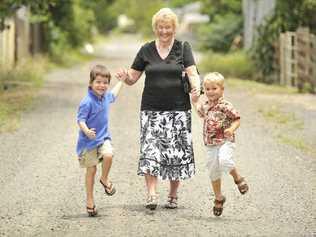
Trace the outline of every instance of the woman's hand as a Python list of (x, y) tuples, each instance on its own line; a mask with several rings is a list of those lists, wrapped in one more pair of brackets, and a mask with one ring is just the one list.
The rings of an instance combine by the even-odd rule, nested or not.
[(123, 82), (127, 80), (129, 76), (128, 73), (129, 72), (125, 69), (120, 69), (116, 72), (115, 76), (118, 80), (123, 81)]
[(196, 88), (193, 88), (191, 91), (191, 98), (193, 103), (197, 103), (200, 95), (200, 90)]

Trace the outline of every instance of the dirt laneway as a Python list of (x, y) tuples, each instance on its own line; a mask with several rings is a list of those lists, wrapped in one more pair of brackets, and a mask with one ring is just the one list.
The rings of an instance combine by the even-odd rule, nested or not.
[[(111, 175), (118, 189), (117, 195), (110, 197), (105, 196), (101, 187), (97, 182), (95, 199), (100, 215), (96, 218), (87, 218), (85, 211), (84, 173), (78, 166), (74, 153), (77, 136), (77, 128), (75, 121), (77, 105), (86, 92), (89, 68), (95, 61), (84, 65), (52, 72), (47, 76), (47, 80), (31, 111), (24, 114), (21, 128), (12, 134), (0, 134), (0, 183), (1, 187), (0, 204), (0, 236), (316, 236), (315, 205), (315, 160), (288, 146), (279, 144), (270, 134), (273, 129), (263, 119), (257, 109), (257, 101), (248, 97), (246, 93), (229, 89), (226, 95), (242, 113), (242, 125), (237, 134), (236, 162), (242, 174), (246, 176), (250, 185), (250, 193), (244, 196), (239, 194), (230, 177), (225, 177), (223, 190), (227, 198), (222, 218), (215, 218), (211, 211), (213, 197), (210, 190), (204, 162), (204, 148), (202, 144), (201, 129), (202, 122), (193, 114), (193, 134), (197, 171), (196, 177), (183, 183), (179, 195), (179, 210), (167, 210), (161, 207), (154, 212), (149, 212), (144, 209), (145, 193), (143, 178), (136, 175), (138, 155), (139, 121), (138, 113), (142, 86), (142, 81), (131, 87), (125, 86), (116, 103), (112, 107), (110, 124), (115, 152), (115, 157)], [(140, 45), (136, 38), (121, 37), (97, 48), (99, 58), (96, 62), (104, 62), (112, 71), (122, 66), (128, 66)], [(159, 184), (160, 204), (166, 200), (167, 192), (167, 182)]]

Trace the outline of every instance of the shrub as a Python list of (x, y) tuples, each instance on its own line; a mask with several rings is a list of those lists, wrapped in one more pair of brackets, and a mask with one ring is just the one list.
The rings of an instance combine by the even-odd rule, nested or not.
[(255, 74), (255, 70), (253, 64), (247, 55), (244, 51), (238, 51), (227, 54), (222, 54), (211, 52), (209, 52), (204, 55), (199, 67), (201, 71), (206, 72), (213, 71), (217, 71), (221, 73), (225, 76), (235, 77), (245, 79), (251, 79)]

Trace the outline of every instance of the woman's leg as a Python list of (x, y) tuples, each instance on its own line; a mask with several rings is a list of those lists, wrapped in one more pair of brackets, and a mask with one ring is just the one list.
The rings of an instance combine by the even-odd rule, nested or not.
[(87, 201), (87, 207), (91, 207), (91, 209), (94, 205), (93, 190), (95, 177), (96, 171), (96, 166), (92, 166), (94, 167), (88, 167), (86, 171), (85, 183), (86, 187)]
[(157, 177), (147, 174), (145, 176), (145, 180), (147, 188), (148, 195), (147, 193), (146, 208), (153, 210), (154, 210), (157, 208), (158, 202), (158, 198), (156, 194), (157, 178)]
[(176, 198), (177, 196), (177, 191), (179, 187), (180, 183), (180, 181), (171, 181), (170, 179), (170, 184), (169, 197), (173, 197)]
[(155, 196), (156, 194), (157, 178), (157, 177), (147, 174), (145, 176), (145, 180), (147, 188), (148, 196)]

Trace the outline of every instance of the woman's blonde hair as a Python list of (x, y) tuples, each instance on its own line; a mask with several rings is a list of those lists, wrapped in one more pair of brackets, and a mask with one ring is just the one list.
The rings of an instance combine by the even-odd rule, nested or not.
[(210, 83), (214, 83), (221, 86), (222, 87), (224, 87), (224, 76), (221, 74), (217, 72), (214, 72), (206, 74), (204, 78), (203, 83), (210, 82)]
[(157, 24), (160, 21), (170, 21), (172, 24), (174, 28), (174, 30), (176, 30), (178, 26), (178, 18), (176, 14), (169, 8), (163, 8), (161, 9), (153, 15), (152, 20), (152, 27), (155, 32)]

